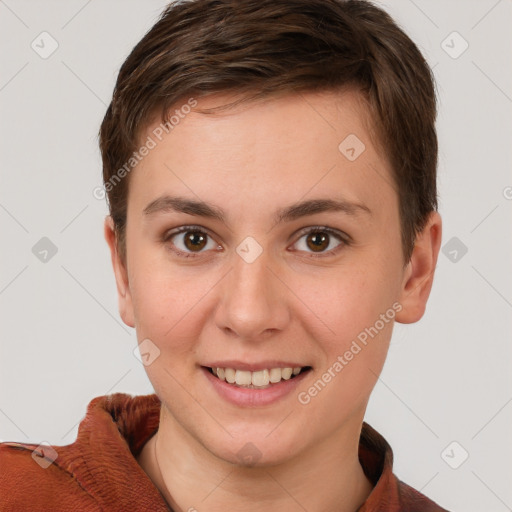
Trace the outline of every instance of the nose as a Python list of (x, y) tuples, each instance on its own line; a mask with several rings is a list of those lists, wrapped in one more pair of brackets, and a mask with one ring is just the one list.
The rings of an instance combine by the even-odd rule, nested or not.
[(278, 277), (279, 271), (264, 250), (253, 262), (247, 261), (237, 253), (233, 254), (233, 267), (222, 283), (220, 291), (220, 302), (216, 310), (215, 318), (216, 324), (226, 334), (244, 341), (257, 342), (284, 330), (290, 319), (290, 313), (286, 287)]

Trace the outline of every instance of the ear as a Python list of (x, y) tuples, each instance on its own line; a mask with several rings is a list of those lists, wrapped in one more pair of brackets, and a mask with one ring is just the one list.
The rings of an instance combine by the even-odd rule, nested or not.
[(118, 243), (114, 226), (113, 220), (110, 216), (106, 216), (104, 224), (104, 233), (105, 239), (110, 249), (112, 263), (116, 281), (118, 297), (118, 302), (120, 315), (125, 324), (131, 327), (135, 327), (133, 308), (126, 264), (119, 252), (118, 247)]
[(396, 316), (396, 321), (403, 323), (415, 323), (423, 316), (433, 283), (434, 273), (441, 244), (442, 228), (441, 216), (436, 212), (432, 212), (423, 230), (417, 235), (412, 255), (406, 267), (399, 301), (403, 308)]

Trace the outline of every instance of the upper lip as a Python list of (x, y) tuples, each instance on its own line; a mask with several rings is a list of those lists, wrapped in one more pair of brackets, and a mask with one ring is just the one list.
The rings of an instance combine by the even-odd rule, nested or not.
[(260, 370), (276, 368), (294, 368), (299, 367), (303, 368), (308, 366), (300, 363), (286, 361), (286, 362), (274, 360), (272, 361), (264, 361), (256, 363), (249, 363), (241, 361), (231, 360), (226, 361), (218, 361), (204, 364), (203, 366), (211, 368), (231, 368), (237, 370), (256, 372)]

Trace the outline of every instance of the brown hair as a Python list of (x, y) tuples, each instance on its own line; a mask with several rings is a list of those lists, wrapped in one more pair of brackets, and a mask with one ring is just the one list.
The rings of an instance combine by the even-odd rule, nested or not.
[(100, 128), (100, 146), (103, 163), (103, 178), (120, 248), (123, 255), (129, 175), (126, 165), (136, 151), (141, 131), (148, 124), (156, 109), (161, 113), (162, 123), (169, 123), (171, 107), (187, 97), (198, 97), (215, 92), (235, 92), (243, 99), (229, 105), (278, 94), (335, 90), (345, 87), (356, 87), (366, 98), (376, 133), (392, 167), (398, 195), (404, 258), (409, 261), (417, 233), (424, 227), (430, 212), (437, 210), (436, 173), (437, 164), (436, 107), (435, 89), (432, 73), (418, 48), (385, 11), (365, 0), (177, 0), (169, 5), (156, 23), (134, 48), (120, 69), (112, 99)]

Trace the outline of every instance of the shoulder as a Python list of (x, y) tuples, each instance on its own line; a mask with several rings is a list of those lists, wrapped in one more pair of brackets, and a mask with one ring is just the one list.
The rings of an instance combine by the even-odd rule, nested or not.
[(360, 461), (367, 478), (374, 483), (374, 488), (364, 505), (358, 512), (375, 512), (379, 511), (386, 512), (449, 512), (398, 478), (393, 471), (393, 453), (391, 447), (382, 435), (365, 422), (362, 427), (359, 450)]
[(117, 393), (94, 398), (88, 405), (86, 414), (80, 423), (76, 440), (68, 445), (56, 446), (21, 443), (0, 443), (0, 512), (39, 511), (61, 511), (78, 510), (88, 512), (138, 509), (133, 506), (141, 500), (152, 505), (148, 510), (165, 510), (161, 495), (138, 463), (135, 457), (149, 437), (157, 430), (159, 423), (160, 403), (156, 395), (138, 396)]
[(409, 512), (449, 512), (427, 497), (420, 492), (403, 482), (397, 479), (401, 506), (401, 510)]
[[(17, 512), (23, 510), (38, 510), (67, 511), (72, 510), (95, 511), (99, 510), (91, 496), (82, 488), (72, 475), (55, 463), (54, 455), (51, 448), (35, 444), (13, 443), (0, 443), (0, 512)], [(59, 447), (59, 454), (65, 454), (67, 446)]]

